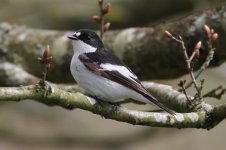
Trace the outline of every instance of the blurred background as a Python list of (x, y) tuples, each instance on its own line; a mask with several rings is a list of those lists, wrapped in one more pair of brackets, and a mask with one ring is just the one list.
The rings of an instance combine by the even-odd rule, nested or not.
[[(86, 150), (93, 149), (100, 150), (108, 149), (137, 150), (135, 149), (146, 150), (151, 149), (155, 150), (172, 149), (176, 150), (182, 149), (186, 150), (195, 149), (204, 149), (208, 150), (217, 149), (225, 149), (226, 125), (225, 121), (210, 131), (194, 129), (180, 129), (154, 128), (139, 126), (135, 126), (128, 124), (110, 120), (104, 119), (100, 116), (81, 110), (74, 110), (70, 111), (57, 107), (49, 107), (42, 104), (30, 101), (19, 102), (21, 103), (9, 102), (0, 104), (0, 150), (37, 150), (41, 149), (48, 150), (56, 150), (60, 149), (67, 150), (77, 149)], [(73, 30), (81, 28), (85, 28), (98, 29), (98, 25), (92, 20), (92, 16), (99, 13), (99, 9), (97, 4), (97, 0), (10, 0), (0, 0), (0, 21), (25, 25), (34, 28), (38, 28), (60, 30)], [(112, 10), (106, 19), (111, 21), (112, 25), (111, 29), (114, 30), (133, 27), (151, 26), (167, 20), (174, 19), (188, 15), (194, 12), (201, 11), (222, 4), (223, 0), (161, 0), (108, 0), (105, 2), (111, 2), (112, 6)], [(201, 77), (208, 78), (208, 85), (215, 87), (225, 82), (226, 76), (226, 63), (217, 68), (207, 70)], [(132, 104), (126, 104), (126, 107), (134, 109), (147, 110), (151, 109), (150, 106), (140, 106)], [(176, 87), (178, 79), (172, 80), (156, 80), (156, 82), (172, 85)], [(209, 100), (211, 104), (223, 103), (226, 99), (225, 95), (221, 101)], [(207, 86), (206, 91), (212, 88)]]

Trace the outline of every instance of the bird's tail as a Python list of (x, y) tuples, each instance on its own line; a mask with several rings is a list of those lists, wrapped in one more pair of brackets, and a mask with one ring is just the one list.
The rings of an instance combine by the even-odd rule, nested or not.
[(157, 99), (153, 101), (155, 102), (152, 101), (150, 101), (156, 105), (170, 114), (174, 116), (175, 116), (175, 112), (164, 105), (158, 100)]
[(145, 93), (141, 94), (146, 98), (153, 104), (159, 107), (170, 114), (174, 116), (175, 116), (175, 112), (164, 105), (156, 98), (149, 93), (147, 94), (148, 93), (143, 94)]

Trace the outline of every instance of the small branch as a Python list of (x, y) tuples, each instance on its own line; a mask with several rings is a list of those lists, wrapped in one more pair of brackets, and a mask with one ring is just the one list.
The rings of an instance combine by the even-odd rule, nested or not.
[(46, 77), (47, 74), (50, 69), (52, 60), (52, 57), (50, 51), (49, 45), (47, 46), (46, 47), (43, 53), (43, 56), (38, 58), (39, 63), (43, 65), (44, 65), (44, 70), (42, 74), (42, 78), (40, 82), (42, 85), (45, 85)]
[(104, 0), (98, 0), (100, 8), (100, 35), (101, 39), (103, 39), (104, 27), (104, 18), (103, 9), (104, 5), (102, 4), (104, 4)]
[[(212, 60), (214, 55), (214, 51), (216, 49), (211, 50), (213, 51), (210, 51), (206, 59), (206, 60), (201, 67), (195, 74), (195, 78), (197, 79), (201, 74), (209, 65)], [(188, 86), (187, 84), (186, 88)]]
[(98, 24), (99, 22), (100, 28), (100, 38), (103, 39), (103, 35), (105, 31), (106, 33), (107, 29), (108, 31), (110, 27), (110, 22), (105, 23), (105, 18), (104, 20), (105, 15), (107, 15), (109, 13), (111, 5), (110, 3), (106, 4), (105, 5), (104, 0), (98, 0), (98, 2), (100, 10), (100, 16), (96, 15), (93, 16), (93, 18)]
[(193, 83), (195, 88), (197, 92), (197, 93), (201, 93), (200, 92), (197, 81), (196, 80), (194, 76), (193, 69), (193, 67), (191, 67), (191, 63), (189, 58), (187, 52), (184, 42), (181, 36), (179, 37), (181, 42), (178, 42), (181, 44), (183, 51), (185, 59), (185, 60), (187, 67), (188, 71), (190, 74), (191, 80), (192, 78), (192, 83)]
[(186, 97), (186, 98), (190, 103), (191, 105), (192, 102), (187, 93), (184, 85), (185, 85), (186, 81), (187, 80), (180, 80), (180, 82), (178, 84), (179, 87), (181, 87), (182, 91)]
[(219, 100), (220, 100), (225, 93), (226, 92), (226, 88), (223, 88), (223, 86), (218, 86), (217, 88), (213, 89), (202, 96), (205, 97), (210, 97), (215, 98)]
[(200, 51), (199, 51), (201, 47), (202, 44), (200, 40), (199, 43), (198, 41), (189, 59), (190, 63), (191, 62), (194, 60), (198, 59), (200, 54)]
[[(207, 40), (207, 48), (208, 54), (206, 58), (206, 59), (202, 65), (199, 70), (196, 71), (195, 75), (195, 79), (197, 79), (201, 74), (209, 65), (210, 63), (213, 59), (213, 58), (215, 51), (216, 48), (213, 47), (213, 42), (217, 40), (218, 40), (218, 34), (214, 32), (214, 30), (209, 28), (206, 24), (204, 27), (204, 31), (206, 34), (208, 39)], [(192, 81), (190, 82), (186, 85), (186, 89), (190, 87), (192, 83)]]
[[(188, 56), (184, 41), (183, 40), (181, 36), (179, 36), (179, 39), (173, 36), (170, 32), (166, 31), (165, 30), (165, 35), (171, 39), (172, 40), (180, 44), (183, 50), (184, 57), (188, 71), (192, 80), (192, 84), (193, 83), (198, 95), (199, 95), (199, 97), (201, 96), (200, 89), (194, 75), (193, 71), (193, 67), (191, 67), (191, 62)], [(199, 49), (201, 47), (201, 43), (200, 45), (199, 42), (196, 44), (196, 48), (194, 49)]]

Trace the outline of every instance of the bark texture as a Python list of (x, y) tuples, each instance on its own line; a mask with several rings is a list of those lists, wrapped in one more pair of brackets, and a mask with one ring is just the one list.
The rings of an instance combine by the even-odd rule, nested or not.
[[(226, 58), (225, 47), (226, 27), (225, 29), (226, 24), (225, 5), (209, 10), (188, 16), (176, 21), (170, 21), (155, 26), (143, 28), (131, 28), (122, 30), (106, 32), (104, 40), (105, 45), (114, 51), (118, 56), (122, 58), (129, 67), (142, 79), (159, 79), (174, 78), (186, 73), (186, 68), (184, 62), (182, 53), (177, 45), (173, 43), (164, 36), (164, 30), (168, 30), (173, 33), (183, 36), (189, 51), (188, 53), (191, 53), (196, 42), (205, 38), (203, 32), (203, 26), (206, 24), (215, 29), (218, 33), (220, 37), (218, 42), (216, 45), (217, 50), (214, 59), (211, 64), (213, 66), (218, 66), (224, 62)], [(47, 44), (50, 45), (54, 60), (54, 67), (49, 75), (51, 81), (60, 82), (69, 82), (73, 80), (69, 72), (69, 65), (72, 54), (72, 47), (70, 41), (65, 37), (69, 34), (73, 33), (75, 31), (60, 31), (36, 29), (29, 28), (25, 26), (8, 24), (6, 23), (0, 23), (0, 61), (8, 61), (17, 64), (19, 64), (29, 72), (35, 75), (39, 75), (40, 66), (35, 61), (38, 55), (40, 55)], [(201, 51), (200, 65), (206, 56), (205, 43)]]

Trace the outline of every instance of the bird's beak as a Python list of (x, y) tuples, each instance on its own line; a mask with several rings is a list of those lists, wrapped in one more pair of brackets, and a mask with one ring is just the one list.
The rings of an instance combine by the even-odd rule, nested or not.
[(73, 35), (70, 35), (66, 37), (70, 39), (73, 40), (77, 40), (78, 38)]

